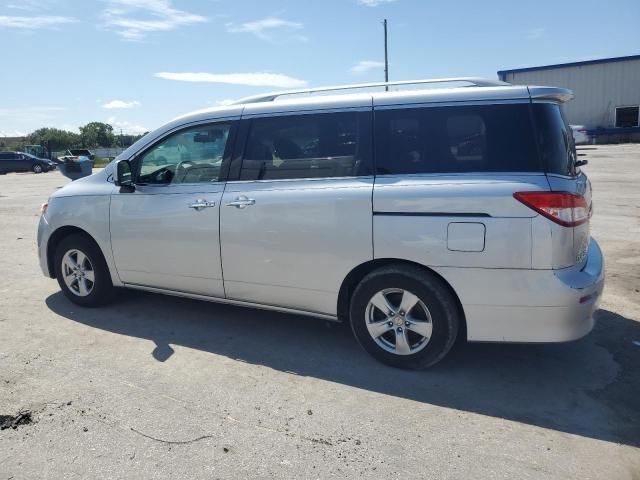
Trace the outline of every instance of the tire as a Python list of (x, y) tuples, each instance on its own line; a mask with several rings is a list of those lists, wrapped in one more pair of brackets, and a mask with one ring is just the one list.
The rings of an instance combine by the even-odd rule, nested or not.
[[(375, 270), (364, 277), (353, 293), (350, 304), (350, 321), (352, 330), (360, 345), (370, 354), (378, 360), (390, 366), (408, 369), (420, 369), (432, 366), (441, 360), (454, 345), (462, 318), (459, 306), (454, 296), (444, 282), (435, 275), (418, 267), (398, 265), (385, 267)], [(391, 307), (392, 316), (375, 305), (381, 305), (383, 309)], [(403, 304), (410, 307), (406, 313), (402, 311)]]
[[(106, 262), (97, 244), (86, 234), (77, 233), (65, 237), (56, 248), (54, 263), (56, 278), (62, 291), (69, 300), (78, 305), (86, 307), (95, 307), (109, 303), (113, 297), (114, 289)], [(80, 270), (74, 270), (70, 267), (74, 264), (80, 266)], [(70, 281), (65, 280), (65, 274)]]
[(32, 167), (32, 169), (33, 173), (38, 174), (43, 172), (43, 168), (42, 166), (38, 164), (34, 164)]

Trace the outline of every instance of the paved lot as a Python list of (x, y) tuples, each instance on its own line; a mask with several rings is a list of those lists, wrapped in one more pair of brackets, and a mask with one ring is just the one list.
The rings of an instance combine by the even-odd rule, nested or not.
[(71, 304), (59, 293), (56, 282), (40, 275), (35, 252), (35, 235), (39, 207), (51, 191), (67, 182), (59, 173), (0, 175), (0, 415), (14, 415), (25, 408), (33, 412), (33, 424), (0, 431), (0, 479), (45, 478), (335, 478), (352, 477), (377, 478), (640, 479), (640, 149), (639, 145), (602, 147), (589, 152), (587, 171), (595, 189), (595, 215), (591, 226), (607, 257), (608, 282), (595, 331), (581, 341), (560, 345), (461, 345), (437, 368), (420, 372), (397, 371), (373, 362), (357, 345), (345, 328), (306, 318), (134, 292), (123, 292), (115, 305), (99, 310), (85, 310)]

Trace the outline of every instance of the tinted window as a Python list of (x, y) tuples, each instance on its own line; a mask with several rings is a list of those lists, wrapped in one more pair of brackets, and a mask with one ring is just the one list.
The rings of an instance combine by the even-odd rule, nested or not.
[(527, 172), (540, 170), (528, 104), (512, 104), (508, 105), (445, 107), (381, 110), (375, 112), (376, 134), (375, 139), (377, 174), (386, 174), (485, 172)]
[(559, 105), (555, 104), (532, 104), (534, 118), (536, 123), (536, 128), (540, 153), (547, 172), (565, 175), (571, 175), (575, 173), (575, 148), (573, 142), (573, 135), (564, 119)]
[(0, 160), (7, 160), (12, 158), (12, 154), (8, 153), (0, 153)]
[(626, 127), (635, 127), (639, 126), (640, 120), (640, 106), (632, 106), (630, 107), (616, 107), (615, 112), (615, 127), (625, 128)]
[(370, 152), (370, 130), (371, 112), (341, 112), (288, 116), (278, 116), (253, 119), (245, 148), (240, 176), (242, 180), (286, 179), (305, 178), (339, 177), (372, 174), (369, 164)]
[(223, 158), (230, 130), (230, 124), (217, 124), (213, 125), (204, 125), (182, 130), (166, 138), (146, 152), (141, 159), (140, 172), (137, 179), (137, 183), (163, 184), (202, 183), (215, 182), (219, 180)]

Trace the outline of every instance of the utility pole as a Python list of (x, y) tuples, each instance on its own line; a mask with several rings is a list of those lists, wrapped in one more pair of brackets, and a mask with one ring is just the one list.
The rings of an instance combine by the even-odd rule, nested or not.
[[(388, 46), (387, 23), (387, 19), (384, 19), (383, 23), (384, 29), (384, 46), (385, 68), (385, 82), (389, 82), (388, 60)], [(385, 85), (385, 91), (389, 91), (388, 85)]]

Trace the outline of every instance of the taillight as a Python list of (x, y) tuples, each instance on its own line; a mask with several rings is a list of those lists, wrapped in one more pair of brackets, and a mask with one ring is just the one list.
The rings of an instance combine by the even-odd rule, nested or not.
[(578, 195), (568, 192), (517, 192), (512, 195), (520, 202), (554, 222), (565, 227), (574, 227), (588, 221), (590, 216), (589, 207), (585, 199), (582, 195)]

